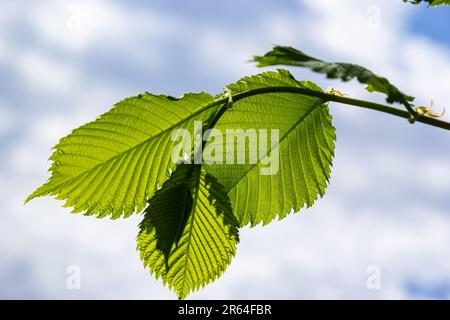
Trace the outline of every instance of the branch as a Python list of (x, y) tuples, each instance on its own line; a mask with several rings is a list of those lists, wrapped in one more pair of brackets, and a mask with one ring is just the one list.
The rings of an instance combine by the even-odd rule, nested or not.
[[(448, 130), (450, 130), (450, 123), (438, 119), (425, 116), (419, 116), (415, 119), (411, 119), (411, 114), (407, 111), (402, 110), (389, 106), (368, 101), (344, 97), (307, 88), (281, 86), (279, 87), (269, 87), (254, 89), (231, 95), (232, 102), (236, 102), (242, 99), (262, 94), (275, 93), (291, 93), (314, 97), (319, 98), (325, 101), (331, 101), (343, 104), (356, 106), (359, 107), (374, 110), (407, 119), (413, 123), (417, 121), (428, 125)], [(228, 102), (230, 98), (228, 96), (217, 100), (212, 103), (211, 106), (220, 104), (224, 104)]]

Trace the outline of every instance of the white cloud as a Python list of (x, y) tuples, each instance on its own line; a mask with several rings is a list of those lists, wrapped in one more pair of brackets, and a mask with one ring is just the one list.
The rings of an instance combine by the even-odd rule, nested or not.
[(401, 3), (395, 4), (391, 1), (378, 1), (375, 6), (372, 1), (332, 1), (321, 0), (317, 1), (302, 1), (303, 5), (311, 11), (303, 17), (303, 25), (309, 34), (311, 40), (319, 42), (328, 55), (334, 58), (347, 59), (371, 66), (377, 64), (381, 66), (392, 62), (392, 48), (397, 47), (402, 25), (405, 20), (406, 11)]
[(446, 159), (428, 159), (421, 163), (417, 164), (422, 168), (418, 171), (418, 175), (423, 181), (425, 186), (428, 186), (430, 191), (435, 193), (444, 195), (449, 193), (450, 187), (450, 167)]
[(11, 129), (14, 128), (15, 120), (16, 122), (15, 117), (13, 113), (6, 106), (2, 105), (0, 105), (0, 137), (10, 132)]
[[(450, 219), (446, 213), (426, 207), (406, 207), (382, 213), (377, 210), (368, 208), (355, 212), (355, 207), (344, 204), (339, 200), (327, 198), (319, 203), (315, 207), (302, 215), (288, 217), (286, 220), (262, 229), (244, 230), (238, 254), (228, 272), (211, 291), (206, 290), (192, 298), (220, 297), (229, 298), (330, 298), (409, 298), (410, 294), (405, 287), (405, 281), (411, 277), (429, 283), (450, 280), (446, 272), (450, 266), (450, 259), (442, 255), (448, 248), (450, 237), (447, 231), (450, 226)], [(382, 290), (372, 291), (366, 287), (367, 269), (371, 264), (381, 267), (382, 277)]]
[(200, 32), (201, 36), (197, 41), (196, 49), (200, 58), (198, 62), (203, 64), (202, 68), (209, 66), (215, 70), (222, 77), (232, 78), (241, 77), (250, 73), (255, 73), (255, 68), (252, 64), (246, 63), (253, 54), (259, 50), (255, 41), (251, 39), (251, 34), (236, 36), (220, 30), (207, 30)]
[(67, 94), (76, 86), (79, 75), (77, 71), (73, 66), (66, 64), (61, 61), (57, 61), (48, 56), (44, 56), (38, 53), (30, 52), (25, 52), (17, 56), (17, 71), (24, 79), (31, 90), (53, 94)]
[[(37, 33), (41, 35), (43, 39), (68, 50), (72, 53), (82, 52), (88, 49), (97, 42), (103, 42), (105, 39), (111, 41), (115, 39), (133, 39), (136, 35), (143, 34), (160, 37), (169, 35), (178, 25), (174, 19), (159, 13), (149, 11), (141, 12), (137, 10), (131, 10), (126, 6), (119, 6), (110, 1), (98, 0), (94, 1), (85, 0), (81, 1), (49, 1), (39, 4), (39, 9), (31, 15)], [(148, 38), (140, 41), (149, 41), (152, 39)]]
[[(70, 129), (92, 119), (126, 91), (128, 79), (121, 79), (114, 84), (90, 80), (96, 71), (83, 69), (82, 61), (64, 58), (83, 55), (100, 42), (108, 48), (116, 48), (121, 43), (126, 43), (123, 53), (139, 65), (153, 64), (175, 78), (177, 71), (166, 58), (160, 42), (177, 42), (193, 34), (197, 35), (182, 53), (199, 68), (210, 70), (213, 65), (228, 79), (256, 70), (242, 63), (253, 54), (265, 52), (272, 43), (294, 45), (318, 57), (361, 63), (390, 78), (404, 90), (416, 94), (423, 103), (433, 96), (438, 108), (447, 100), (450, 75), (450, 57), (448, 49), (422, 38), (408, 34), (405, 26), (411, 9), (400, 2), (378, 1), (380, 25), (373, 29), (373, 1), (318, 1), (304, 1), (302, 10), (287, 12), (268, 12), (266, 17), (242, 28), (218, 26), (205, 27), (198, 21), (181, 19), (151, 10), (140, 11), (104, 1), (61, 2), (55, 1), (42, 2), (28, 11), (32, 25), (44, 48), (21, 46), (13, 43), (0, 44), (0, 57), (10, 62), (24, 78), (28, 95), (35, 94), (30, 88), (43, 91), (46, 97), (67, 96), (71, 107), (42, 109), (23, 124), (18, 122), (20, 112), (11, 107), (0, 109), (0, 122), (9, 117), (21, 133), (7, 150), (8, 158), (0, 173), (0, 201), (2, 205), (0, 231), (0, 270), (8, 270), (23, 262), (29, 269), (22, 271), (32, 278), (15, 291), (18, 297), (27, 297), (26, 289), (33, 289), (38, 298), (175, 298), (142, 268), (135, 250), (135, 237), (139, 215), (127, 220), (111, 221), (71, 214), (55, 199), (38, 199), (23, 208), (22, 201), (44, 179), (50, 147)], [(338, 133), (338, 145), (331, 183), (326, 196), (311, 209), (264, 228), (243, 229), (237, 255), (228, 270), (218, 281), (192, 297), (209, 298), (405, 298), (412, 297), (404, 283), (411, 280), (432, 288), (435, 284), (450, 282), (449, 269), (450, 217), (446, 209), (450, 177), (448, 162), (448, 143), (442, 138), (444, 133), (436, 131), (436, 141), (424, 141), (431, 146), (422, 154), (421, 142), (411, 146), (410, 132), (426, 133), (422, 127), (413, 127), (409, 132), (398, 132), (394, 126), (405, 120), (377, 122), (372, 111), (332, 106)], [(383, 100), (383, 96), (367, 94), (357, 83), (344, 84), (328, 81), (304, 71), (295, 71), (303, 78), (317, 79), (325, 87), (331, 86), (353, 96)], [(66, 267), (71, 264), (80, 264), (84, 280), (81, 292), (70, 292), (65, 287)], [(382, 290), (370, 291), (366, 287), (368, 265), (379, 265), (382, 271)], [(369, 132), (376, 136), (390, 130), (397, 135), (386, 142), (374, 135), (367, 146), (358, 145), (355, 139)], [(22, 16), (18, 7), (1, 5), (9, 15), (8, 24)], [(0, 285), (0, 295), (8, 297), (14, 290)], [(61, 51), (62, 57), (56, 59), (44, 45)], [(205, 83), (220, 76), (213, 73)], [(78, 91), (80, 84), (86, 84), (82, 93)]]

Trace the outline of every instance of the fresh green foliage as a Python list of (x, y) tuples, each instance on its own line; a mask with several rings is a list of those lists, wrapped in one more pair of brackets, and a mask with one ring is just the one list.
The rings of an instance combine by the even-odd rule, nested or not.
[(169, 169), (174, 169), (175, 165), (171, 160), (171, 152), (177, 141), (171, 141), (172, 130), (181, 128), (192, 129), (195, 120), (205, 121), (219, 106), (212, 104), (214, 98), (207, 93), (187, 94), (180, 99), (144, 93), (121, 101), (95, 121), (76, 129), (69, 135), (61, 139), (50, 159), (53, 163), (50, 168), (51, 176), (48, 182), (36, 190), (27, 200), (46, 195), (50, 195), (62, 200), (66, 200), (65, 207), (73, 207), (73, 212), (83, 212), (87, 215), (95, 215), (102, 217), (109, 215), (113, 218), (130, 215), (134, 212), (140, 212), (145, 206), (146, 201), (167, 178)]
[[(137, 240), (137, 247), (145, 267), (177, 293), (180, 299), (213, 281), (223, 273), (235, 254), (239, 238), (238, 227), (267, 224), (277, 217), (284, 218), (288, 213), (312, 206), (319, 196), (323, 196), (330, 178), (336, 136), (327, 103), (331, 101), (370, 109), (449, 130), (450, 124), (434, 118), (442, 116), (432, 112), (429, 107), (420, 106), (412, 109), (413, 97), (403, 93), (387, 80), (358, 65), (345, 63), (330, 63), (311, 57), (294, 48), (278, 46), (263, 56), (253, 57), (260, 67), (278, 65), (300, 66), (346, 81), (354, 78), (367, 85), (368, 90), (386, 94), (388, 103), (398, 102), (405, 105), (408, 111), (367, 101), (344, 97), (334, 92), (324, 92), (315, 84), (305, 81), (298, 81), (287, 71), (267, 72), (247, 77), (227, 86), (223, 94), (214, 96), (205, 93), (187, 94), (180, 98), (144, 93), (120, 101), (110, 110), (94, 121), (80, 127), (59, 141), (51, 154), (50, 179), (29, 196), (26, 202), (34, 198), (49, 195), (65, 201), (64, 205), (84, 214), (115, 219), (144, 211)], [(187, 160), (175, 162), (171, 157), (180, 143), (173, 136), (179, 129), (194, 133), (187, 135), (189, 149), (182, 148)], [(226, 132), (227, 139), (223, 140), (211, 132), (198, 141), (198, 121), (205, 129)], [(450, 4), (449, 0), (426, 1), (431, 5)], [(235, 133), (233, 140), (228, 140), (229, 132)], [(197, 164), (198, 156), (206, 162)]]
[(430, 6), (446, 5), (450, 5), (450, 0), (402, 0), (405, 2), (409, 2), (417, 5), (423, 2), (427, 2), (429, 5)]
[(207, 284), (222, 274), (236, 252), (236, 245), (238, 241), (238, 234), (237, 223), (232, 211), (229, 199), (221, 184), (212, 176), (201, 169), (201, 165), (179, 165), (170, 178), (149, 202), (144, 214), (144, 219), (140, 226), (140, 232), (137, 239), (139, 251), (146, 267), (171, 288), (175, 290), (180, 299), (184, 299), (189, 292)]
[[(237, 226), (267, 224), (277, 216), (284, 217), (290, 212), (311, 206), (319, 196), (323, 196), (330, 176), (334, 147), (335, 133), (326, 102), (319, 98), (287, 92), (249, 94), (260, 89), (305, 89), (323, 93), (319, 87), (309, 82), (296, 81), (288, 71), (280, 70), (244, 78), (226, 88), (238, 100), (230, 105), (223, 95), (213, 97), (205, 93), (186, 95), (179, 99), (145, 93), (123, 100), (95, 121), (76, 129), (56, 145), (52, 156), (51, 175), (49, 181), (32, 194), (27, 200), (48, 194), (66, 200), (66, 206), (73, 206), (73, 211), (103, 217), (117, 218), (141, 211), (148, 202), (138, 239), (138, 246), (144, 264), (182, 297), (213, 280), (223, 272), (234, 254), (238, 240)], [(177, 142), (170, 138), (175, 129), (193, 130), (195, 119), (218, 130), (276, 129), (279, 133), (279, 143), (270, 145), (266, 153), (267, 157), (279, 153), (279, 167), (274, 175), (261, 175), (260, 171), (267, 167), (266, 158), (254, 164), (229, 164), (177, 165), (171, 162), (171, 152)], [(204, 143), (206, 148), (219, 148), (217, 141), (211, 139)], [(238, 151), (238, 140), (234, 140), (234, 150)], [(223, 141), (226, 152), (232, 152)]]
[(386, 94), (388, 103), (392, 103), (397, 102), (408, 106), (415, 98), (403, 93), (388, 81), (386, 78), (378, 76), (371, 71), (359, 65), (346, 63), (333, 62), (326, 62), (312, 57), (292, 47), (280, 46), (276, 46), (263, 56), (254, 56), (253, 60), (256, 62), (258, 67), (263, 67), (277, 65), (284, 65), (306, 67), (316, 72), (326, 74), (328, 78), (339, 78), (344, 81), (348, 81), (356, 77), (358, 81), (367, 85), (367, 90), (371, 92), (380, 92)]
[[(331, 166), (334, 149), (335, 131), (331, 123), (331, 117), (325, 102), (317, 98), (290, 93), (273, 93), (247, 98), (234, 103), (232, 108), (222, 116), (215, 127), (222, 131), (229, 129), (245, 129), (250, 128), (279, 129), (279, 145), (275, 146), (279, 155), (279, 173), (272, 175), (261, 175), (261, 169), (268, 167), (263, 161), (253, 164), (220, 164), (207, 166), (207, 170), (221, 181), (228, 193), (232, 202), (234, 213), (242, 226), (249, 223), (253, 226), (261, 222), (266, 225), (277, 216), (281, 219), (287, 215), (292, 209), (296, 212), (304, 206), (310, 207), (319, 196), (323, 196), (330, 176)], [(258, 75), (244, 78), (234, 84), (228, 86), (229, 90), (235, 94), (272, 86), (299, 87), (322, 91), (319, 87), (309, 82), (297, 82), (288, 71), (281, 70), (277, 72), (266, 72)]]

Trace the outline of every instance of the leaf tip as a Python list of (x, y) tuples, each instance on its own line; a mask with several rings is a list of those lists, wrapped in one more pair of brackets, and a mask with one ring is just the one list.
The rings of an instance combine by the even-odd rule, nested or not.
[(30, 201), (33, 199), (32, 195), (29, 195), (25, 200), (22, 205), (24, 206)]
[(23, 207), (24, 206), (29, 202), (38, 196), (35, 193), (37, 192), (34, 192), (29, 195), (28, 196), (23, 203)]

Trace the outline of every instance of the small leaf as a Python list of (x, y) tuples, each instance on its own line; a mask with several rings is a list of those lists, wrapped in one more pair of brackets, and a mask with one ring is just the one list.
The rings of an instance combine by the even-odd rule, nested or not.
[(214, 280), (221, 275), (231, 261), (236, 252), (236, 246), (239, 240), (237, 222), (232, 213), (229, 199), (223, 187), (214, 177), (202, 170), (200, 165), (186, 165), (180, 164), (170, 178), (149, 202), (140, 226), (140, 230), (137, 240), (137, 246), (145, 266), (158, 278), (162, 278), (163, 282), (176, 292), (179, 298), (183, 299), (192, 291), (196, 290)]
[(404, 2), (408, 2), (416, 5), (422, 3), (422, 2), (426, 2), (428, 3), (430, 7), (441, 5), (450, 5), (450, 0), (403, 0)]
[(312, 57), (292, 47), (277, 46), (263, 56), (254, 56), (253, 61), (257, 62), (257, 66), (261, 67), (277, 65), (284, 65), (306, 67), (316, 72), (326, 74), (328, 78), (339, 78), (344, 81), (348, 81), (356, 77), (358, 81), (367, 85), (366, 89), (371, 92), (378, 92), (386, 94), (388, 103), (397, 102), (409, 106), (414, 98), (403, 93), (389, 82), (386, 78), (378, 76), (371, 71), (359, 65), (346, 63), (332, 63), (323, 61)]

